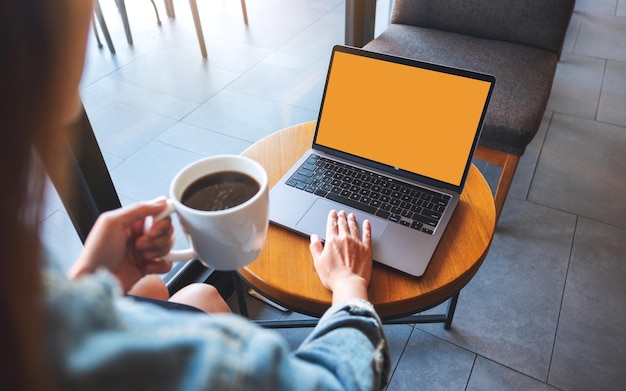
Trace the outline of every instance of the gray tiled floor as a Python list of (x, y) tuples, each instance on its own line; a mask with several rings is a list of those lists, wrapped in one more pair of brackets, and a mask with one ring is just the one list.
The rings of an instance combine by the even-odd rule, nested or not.
[[(488, 257), (474, 279), (462, 291), (452, 329), (446, 332), (440, 325), (402, 325), (386, 327), (391, 346), (394, 372), (388, 389), (506, 390), (621, 390), (626, 382), (626, 228), (626, 208), (622, 202), (626, 189), (626, 39), (626, 0), (578, 0), (547, 110), (540, 131), (522, 159)], [(164, 24), (158, 28), (149, 1), (126, 1), (136, 44), (127, 46), (113, 0), (101, 0), (117, 50), (115, 57), (91, 41), (81, 94), (123, 204), (165, 194), (170, 179), (179, 168), (203, 155), (240, 152), (260, 138), (287, 125), (315, 119), (331, 45), (343, 42), (344, 3), (340, 0), (247, 0), (250, 26), (244, 27), (238, 0), (199, 1), (210, 60), (202, 61), (186, 2), (176, 2), (177, 19), (168, 19), (161, 3), (157, 1)], [(60, 202), (52, 193), (44, 226), (45, 239), (52, 252), (71, 261), (81, 248)], [(294, 318), (302, 315), (281, 312), (250, 298), (251, 313), (258, 318)], [(308, 329), (281, 330), (293, 348), (306, 336)], [(378, 9), (377, 32), (384, 30), (389, 2), (380, 0)], [(493, 178), (493, 167), (486, 167), (485, 176)]]

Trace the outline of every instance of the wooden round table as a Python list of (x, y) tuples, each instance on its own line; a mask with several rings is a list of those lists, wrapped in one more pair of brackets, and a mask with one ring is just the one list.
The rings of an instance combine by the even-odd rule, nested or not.
[[(413, 277), (385, 267), (375, 264), (368, 292), (369, 298), (382, 318), (391, 319), (417, 313), (437, 305), (458, 294), (461, 288), (466, 285), (478, 270), (488, 251), (495, 229), (495, 209), (491, 190), (479, 170), (472, 164), (459, 204), (423, 277)], [(317, 317), (321, 316), (331, 304), (331, 293), (323, 287), (315, 270), (309, 248), (309, 238), (270, 224), (266, 244), (258, 259), (248, 266), (238, 270), (239, 275), (254, 289), (275, 302), (294, 311)], [(310, 146), (315, 128), (314, 121), (282, 129), (266, 137), (249, 147), (243, 154), (257, 161), (264, 166), (268, 174), (271, 188)]]

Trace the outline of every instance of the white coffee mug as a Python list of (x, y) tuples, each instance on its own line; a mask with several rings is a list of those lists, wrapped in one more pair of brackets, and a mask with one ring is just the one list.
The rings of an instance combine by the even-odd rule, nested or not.
[[(176, 212), (186, 234), (191, 247), (190, 249), (172, 251), (162, 258), (169, 261), (184, 261), (198, 258), (205, 266), (220, 270), (234, 270), (246, 266), (256, 259), (265, 242), (269, 221), (268, 184), (267, 173), (259, 163), (246, 157), (237, 155), (220, 155), (201, 159), (183, 168), (171, 182), (167, 209), (153, 219), (157, 220)], [(240, 172), (253, 178), (260, 186), (256, 194), (243, 203), (224, 210), (207, 211), (192, 208), (182, 203), (183, 192), (195, 181), (210, 174), (229, 171)]]

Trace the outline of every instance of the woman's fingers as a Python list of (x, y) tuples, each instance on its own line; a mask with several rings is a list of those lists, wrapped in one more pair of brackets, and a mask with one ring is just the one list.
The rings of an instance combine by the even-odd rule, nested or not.
[(310, 237), (310, 245), (309, 247), (312, 254), (314, 258), (321, 256), (321, 254), (323, 250), (323, 246), (321, 240), (317, 234), (312, 234)]
[(333, 236), (337, 236), (343, 233), (344, 234), (360, 240), (365, 244), (369, 243), (371, 236), (371, 224), (368, 220), (364, 220), (363, 223), (362, 234), (358, 224), (356, 216), (354, 213), (346, 214), (346, 212), (342, 210), (338, 212), (335, 210), (330, 210), (327, 221), (327, 228), (326, 237), (327, 239)]
[(368, 220), (363, 220), (363, 225), (362, 242), (370, 253), (371, 255), (372, 248), (371, 250), (372, 245), (371, 238), (371, 222)]
[(337, 221), (338, 231), (341, 235), (341, 233), (349, 234), (349, 228), (347, 220), (346, 212), (342, 210), (337, 213)]
[(332, 237), (332, 236), (337, 234), (338, 232), (338, 221), (337, 223), (338, 218), (337, 213), (335, 210), (331, 210), (328, 215), (327, 221), (326, 232), (326, 238)]
[(355, 238), (360, 238), (359, 230), (355, 214), (351, 212), (348, 216), (348, 224), (351, 237), (352, 236)]
[(347, 214), (345, 211), (341, 210), (337, 212), (333, 209), (329, 214), (327, 222), (327, 239), (332, 234), (336, 235), (344, 233), (345, 234), (356, 238), (361, 239), (360, 232), (357, 221), (356, 216), (354, 213)]

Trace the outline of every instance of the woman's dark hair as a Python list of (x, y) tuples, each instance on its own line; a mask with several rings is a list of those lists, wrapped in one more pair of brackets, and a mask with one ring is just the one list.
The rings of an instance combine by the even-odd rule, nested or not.
[(33, 146), (37, 144), (42, 160), (50, 161), (54, 151), (46, 150), (54, 133), (50, 129), (55, 108), (54, 95), (59, 83), (56, 79), (62, 62), (63, 28), (69, 5), (63, 0), (12, 0), (0, 2), (0, 128), (0, 182), (2, 190), (0, 197), (0, 322), (0, 390), (41, 390), (55, 388), (46, 369), (45, 342), (43, 338), (43, 313), (41, 303), (41, 247), (38, 237), (38, 225), (41, 220), (46, 173), (33, 152)]

